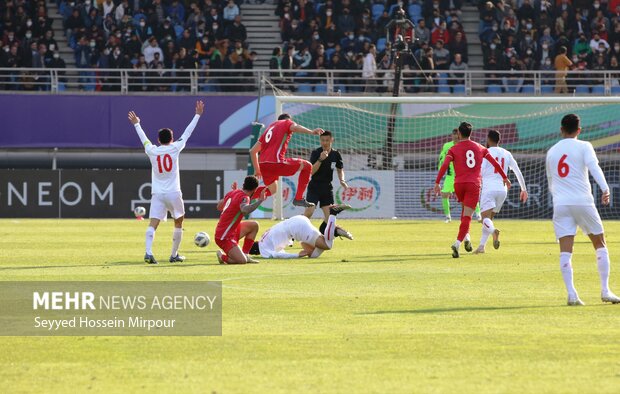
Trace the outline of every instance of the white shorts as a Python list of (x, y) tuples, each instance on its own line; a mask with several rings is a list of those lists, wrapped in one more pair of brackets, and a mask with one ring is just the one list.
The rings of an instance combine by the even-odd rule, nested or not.
[(505, 190), (500, 191), (496, 190), (485, 191), (483, 190), (481, 195), (480, 202), (480, 207), (481, 213), (491, 209), (496, 213), (500, 211), (505, 201), (507, 195), (507, 191)]
[(182, 198), (182, 194), (179, 190), (178, 192), (162, 193), (152, 194), (151, 203), (149, 213), (149, 218), (162, 220), (166, 220), (168, 210), (174, 219), (177, 219), (185, 215), (184, 203)]
[(567, 236), (575, 236), (577, 231), (578, 225), (586, 235), (596, 235), (604, 233), (603, 225), (599, 213), (594, 205), (588, 206), (575, 206), (562, 205), (554, 207), (553, 222), (555, 233), (557, 239)]

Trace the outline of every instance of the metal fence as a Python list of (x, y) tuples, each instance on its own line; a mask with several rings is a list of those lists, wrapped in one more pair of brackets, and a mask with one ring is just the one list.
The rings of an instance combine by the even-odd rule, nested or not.
[[(0, 68), (0, 91), (25, 91), (45, 93), (73, 93), (114, 92), (122, 94), (144, 93), (161, 94), (197, 94), (204, 92), (229, 94), (255, 92), (262, 86), (268, 90), (272, 86), (301, 95), (306, 94), (328, 95), (333, 94), (392, 94), (394, 77), (393, 70), (379, 70), (374, 77), (362, 77), (362, 70), (321, 70), (213, 69), (182, 70), (176, 69), (92, 69)], [(538, 95), (568, 94), (583, 95), (620, 95), (620, 71), (596, 71), (584, 70), (561, 73), (553, 71), (496, 71), (404, 70), (400, 94), (448, 94), (465, 96), (515, 94)], [(259, 84), (263, 80), (268, 80), (269, 84)]]

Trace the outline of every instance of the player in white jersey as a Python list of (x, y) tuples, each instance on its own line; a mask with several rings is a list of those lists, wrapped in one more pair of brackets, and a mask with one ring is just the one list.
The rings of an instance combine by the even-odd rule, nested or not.
[[(482, 220), (482, 234), (480, 243), (478, 247), (474, 252), (476, 254), (484, 253), (487, 240), (492, 234), (494, 248), (498, 249), (500, 245), (499, 238), (499, 230), (496, 229), (492, 220), (497, 213), (499, 213), (505, 201), (507, 194), (507, 189), (500, 174), (495, 169), (488, 161), (484, 161), (481, 167), (482, 187), (480, 201), (480, 205)], [(528, 195), (525, 182), (517, 163), (509, 151), (499, 146), (501, 138), (499, 131), (495, 130), (489, 130), (487, 137), (487, 147), (489, 152), (500, 165), (507, 175), (510, 168), (515, 174), (521, 188), (520, 199), (524, 204), (527, 201)]]
[(178, 160), (180, 154), (198, 122), (204, 110), (204, 105), (203, 101), (197, 101), (194, 117), (180, 138), (174, 142), (172, 129), (165, 128), (158, 131), (159, 146), (153, 145), (142, 130), (139, 117), (132, 110), (128, 115), (129, 120), (134, 126), (152, 166), (152, 179), (151, 183), (152, 195), (149, 213), (150, 222), (146, 232), (146, 249), (144, 260), (150, 264), (158, 264), (152, 253), (152, 244), (156, 230), (161, 220), (165, 220), (169, 210), (174, 220), (173, 242), (169, 263), (182, 262), (186, 259), (177, 252), (182, 239), (182, 226), (185, 213), (181, 190)]
[(609, 290), (610, 261), (605, 241), (603, 225), (595, 204), (588, 175), (590, 173), (602, 191), (601, 203), (608, 206), (610, 199), (610, 190), (603, 173), (598, 163), (598, 158), (590, 142), (577, 140), (581, 130), (579, 117), (574, 114), (568, 114), (561, 120), (561, 129), (562, 139), (547, 152), (546, 163), (546, 172), (550, 189), (553, 199), (553, 223), (556, 237), (560, 245), (560, 268), (568, 294), (568, 305), (585, 305), (580, 299), (573, 283), (572, 254), (575, 235), (579, 226), (590, 239), (596, 252), (598, 269), (601, 283), (601, 298), (603, 302), (620, 303), (620, 299)]
[[(298, 215), (285, 220), (277, 224), (265, 232), (260, 241), (254, 243), (250, 251), (252, 255), (260, 255), (265, 258), (289, 259), (307, 257), (314, 258), (318, 257), (326, 250), (330, 250), (333, 246), (336, 228), (336, 215), (346, 209), (351, 207), (347, 205), (337, 205), (330, 208), (330, 214), (327, 225), (323, 234), (315, 227), (311, 223), (309, 219), (303, 215)], [(286, 248), (290, 245), (293, 240), (301, 242), (303, 250), (296, 254), (284, 252)]]

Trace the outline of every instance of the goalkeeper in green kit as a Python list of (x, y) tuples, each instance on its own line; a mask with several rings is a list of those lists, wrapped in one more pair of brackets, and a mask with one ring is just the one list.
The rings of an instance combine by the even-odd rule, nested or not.
[[(447, 223), (451, 222), (451, 217), (450, 198), (454, 191), (455, 172), (453, 163), (451, 163), (447, 172), (443, 183), (443, 187), (441, 191), (442, 205), (445, 217), (445, 222)], [(438, 167), (440, 169), (449, 150), (458, 142), (458, 129), (454, 128), (452, 132), (452, 140), (444, 144), (439, 156)], [(479, 220), (480, 216), (480, 209), (478, 203), (473, 216), (473, 220)]]

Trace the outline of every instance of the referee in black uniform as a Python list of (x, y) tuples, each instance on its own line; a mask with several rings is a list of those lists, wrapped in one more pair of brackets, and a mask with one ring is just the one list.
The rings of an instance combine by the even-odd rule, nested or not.
[[(312, 175), (308, 186), (306, 198), (308, 202), (313, 202), (315, 206), (306, 208), (304, 215), (311, 218), (315, 210), (316, 206), (320, 206), (324, 214), (324, 220), (319, 229), (322, 234), (325, 230), (330, 213), (330, 208), (334, 203), (334, 196), (332, 184), (333, 178), (333, 170), (336, 169), (341, 186), (346, 190), (348, 186), (345, 180), (342, 157), (339, 152), (332, 147), (334, 139), (332, 132), (326, 130), (320, 137), (321, 147), (311, 152), (310, 162), (312, 163)], [(349, 239), (353, 239), (352, 235), (340, 227), (336, 227), (336, 235), (345, 237)]]

